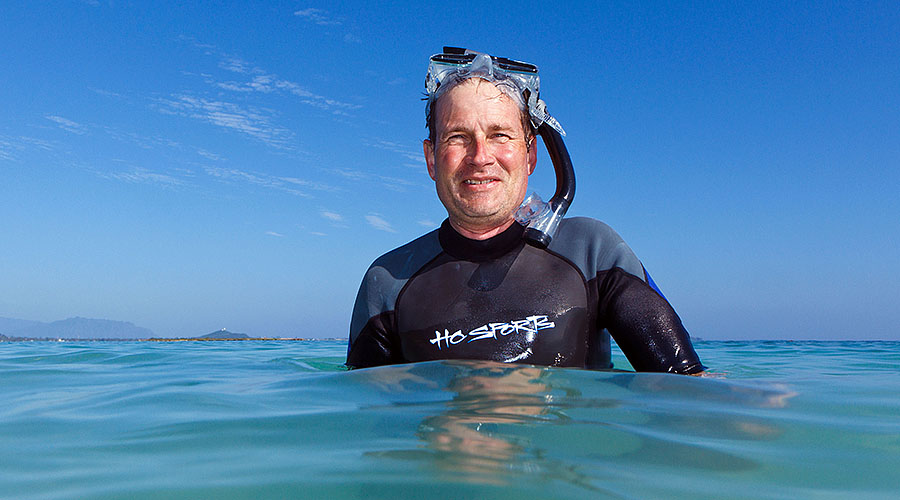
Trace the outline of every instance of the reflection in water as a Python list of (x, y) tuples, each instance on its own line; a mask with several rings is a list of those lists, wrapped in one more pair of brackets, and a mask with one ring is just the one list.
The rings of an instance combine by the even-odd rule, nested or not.
[[(454, 393), (453, 398), (444, 403), (445, 410), (438, 414), (426, 417), (417, 428), (416, 435), (425, 445), (420, 450), (396, 450), (377, 453), (378, 456), (418, 461), (442, 480), (502, 486), (511, 484), (516, 475), (524, 473), (562, 480), (593, 490), (588, 478), (566, 462), (552, 459), (542, 447), (536, 446), (531, 437), (536, 426), (565, 422), (569, 419), (555, 401), (561, 396), (577, 396), (577, 391), (548, 384), (552, 369), (483, 361), (440, 361), (441, 367), (452, 372), (442, 389)], [(422, 382), (423, 378), (411, 370), (401, 368), (402, 376), (396, 372), (377, 383), (382, 387), (408, 388), (410, 383)]]
[[(369, 455), (415, 461), (442, 480), (501, 486), (511, 485), (521, 473), (563, 482), (597, 492), (606, 478), (617, 477), (623, 467), (636, 463), (715, 471), (744, 471), (759, 468), (757, 462), (726, 447), (710, 444), (776, 440), (784, 431), (776, 424), (745, 409), (785, 408), (792, 394), (777, 390), (765, 390), (718, 381), (671, 375), (604, 372), (513, 365), (482, 361), (445, 361), (372, 370), (370, 381), (389, 391), (438, 390), (453, 393), (449, 400), (439, 400), (440, 411), (425, 417), (414, 432), (423, 445), (416, 449), (382, 451)], [(608, 496), (619, 494), (603, 490)]]
[(529, 447), (526, 439), (504, 434), (496, 424), (531, 424), (551, 417), (553, 412), (551, 389), (540, 381), (543, 370), (539, 368), (489, 364), (478, 368), (469, 367), (449, 382), (447, 389), (457, 394), (448, 404), (447, 412), (424, 419), (416, 434), (435, 452), (435, 459), (440, 469), (452, 473), (466, 473), (466, 477), (499, 485), (507, 480), (501, 473), (529, 462), (520, 457)]

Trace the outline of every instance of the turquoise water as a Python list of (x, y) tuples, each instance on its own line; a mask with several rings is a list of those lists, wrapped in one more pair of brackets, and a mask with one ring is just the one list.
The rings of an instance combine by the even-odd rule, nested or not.
[[(345, 345), (340, 341), (170, 343), (130, 342), (0, 343), (0, 498), (54, 499), (339, 498), (785, 498), (897, 498), (900, 494), (900, 342), (696, 342), (697, 351), (718, 378), (540, 368), (479, 362), (433, 362), (346, 372), (342, 366)], [(617, 367), (628, 364), (616, 355)]]

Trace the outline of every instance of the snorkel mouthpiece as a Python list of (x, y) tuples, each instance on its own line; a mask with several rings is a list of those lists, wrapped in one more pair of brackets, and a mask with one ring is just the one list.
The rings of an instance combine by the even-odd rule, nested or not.
[(574, 198), (575, 188), (575, 175), (570, 158), (562, 138), (565, 133), (560, 123), (547, 112), (546, 105), (539, 95), (540, 83), (537, 66), (519, 61), (489, 55), (461, 48), (445, 47), (443, 53), (431, 56), (425, 83), (428, 103), (426, 114), (433, 110), (435, 100), (455, 83), (472, 78), (480, 78), (495, 84), (499, 89), (512, 98), (523, 108), (527, 107), (531, 123), (541, 136), (553, 164), (556, 175), (556, 193), (546, 204), (535, 194), (529, 196), (515, 214), (517, 221), (526, 227), (525, 236), (528, 241), (541, 248), (547, 247), (555, 235), (559, 225)]

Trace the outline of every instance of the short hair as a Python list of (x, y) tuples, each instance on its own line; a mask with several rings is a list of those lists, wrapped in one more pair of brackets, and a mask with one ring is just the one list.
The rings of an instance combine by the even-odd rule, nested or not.
[[(517, 88), (511, 84), (503, 84), (503, 82), (493, 82), (482, 79), (484, 81), (492, 84), (517, 104), (520, 113), (523, 130), (527, 138), (536, 135), (537, 131), (533, 124), (525, 101)], [(453, 87), (474, 78), (480, 78), (474, 75), (472, 78), (459, 79), (443, 83), (447, 87), (435, 97), (427, 97), (426, 108), (426, 127), (428, 131), (428, 138), (431, 142), (433, 148), (436, 140), (436, 120), (435, 113), (438, 99), (449, 91)]]

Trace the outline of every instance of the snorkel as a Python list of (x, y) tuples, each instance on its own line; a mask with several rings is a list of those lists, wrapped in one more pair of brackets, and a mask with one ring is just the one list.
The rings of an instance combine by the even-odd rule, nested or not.
[(455, 47), (444, 47), (442, 53), (431, 57), (425, 84), (429, 110), (433, 110), (435, 100), (452, 85), (441, 85), (471, 78), (480, 78), (495, 84), (502, 91), (523, 107), (527, 107), (531, 123), (541, 137), (553, 164), (556, 177), (556, 190), (552, 198), (545, 204), (535, 193), (526, 198), (515, 214), (516, 220), (526, 227), (525, 238), (534, 245), (543, 248), (547, 247), (556, 233), (559, 224), (574, 199), (575, 189), (575, 179), (573, 166), (562, 137), (565, 133), (560, 124), (547, 112), (545, 103), (539, 98), (539, 85), (538, 68), (531, 64), (493, 56)]
[(565, 145), (559, 132), (544, 122), (538, 129), (553, 164), (556, 177), (556, 190), (553, 196), (546, 204), (542, 204), (536, 194), (529, 196), (517, 212), (516, 216), (520, 223), (526, 226), (525, 237), (540, 248), (546, 248), (550, 243), (558, 227), (574, 198), (575, 192), (575, 178), (573, 166)]

